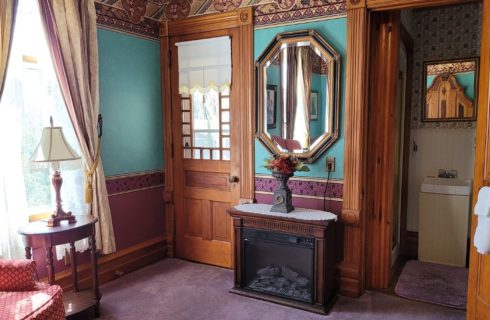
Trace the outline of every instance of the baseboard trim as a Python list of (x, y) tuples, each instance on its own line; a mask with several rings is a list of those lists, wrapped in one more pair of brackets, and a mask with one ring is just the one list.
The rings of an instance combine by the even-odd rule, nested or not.
[[(154, 262), (164, 259), (166, 256), (166, 241), (164, 236), (159, 236), (111, 254), (102, 256), (98, 259), (99, 285), (103, 285), (128, 273), (134, 271)], [(79, 289), (90, 288), (92, 284), (91, 269), (91, 264), (88, 262), (78, 266), (77, 273), (78, 277)], [(56, 284), (60, 285), (65, 291), (72, 290), (72, 279), (70, 270), (65, 270), (56, 274)], [(47, 277), (40, 280), (47, 283)]]

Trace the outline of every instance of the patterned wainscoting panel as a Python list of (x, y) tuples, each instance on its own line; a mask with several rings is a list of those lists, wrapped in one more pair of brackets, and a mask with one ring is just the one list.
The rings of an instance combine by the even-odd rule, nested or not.
[(411, 125), (412, 129), (433, 128), (475, 128), (476, 122), (421, 122), (422, 108), (423, 65), (425, 61), (443, 60), (475, 57), (479, 56), (480, 41), (481, 33), (482, 11), (481, 2), (461, 5), (419, 10), (414, 10), (409, 20), (414, 33), (414, 63), (412, 87), (412, 106)]
[[(294, 177), (289, 180), (288, 185), (292, 191), (294, 196), (301, 197), (315, 197), (322, 198), (325, 196), (329, 199), (337, 201), (342, 201), (343, 195), (343, 180), (332, 180), (327, 183), (326, 179), (316, 179), (308, 178)], [(277, 180), (271, 176), (261, 175), (257, 175), (255, 178), (255, 191), (261, 193), (273, 193), (277, 188), (279, 184)]]
[(107, 189), (109, 196), (144, 190), (162, 187), (164, 186), (164, 171), (146, 171), (144, 172), (140, 172), (123, 175), (112, 176), (106, 177), (106, 183)]
[[(343, 201), (343, 180), (331, 180), (327, 183), (326, 179), (322, 179), (299, 177), (294, 177), (289, 180), (288, 185), (292, 191), (293, 195), (293, 206), (297, 207), (315, 209), (328, 211), (337, 214), (341, 213)], [(267, 175), (255, 175), (255, 197), (258, 203), (266, 203), (271, 204), (273, 201), (273, 191), (277, 188), (278, 184), (277, 180), (271, 176)]]
[(310, 20), (319, 19), (326, 16), (337, 16), (346, 14), (346, 0), (223, 0), (96, 0), (97, 21), (100, 25), (126, 32), (157, 39), (160, 21), (182, 19), (193, 16), (234, 10), (238, 8), (251, 6), (255, 7), (255, 26), (261, 26), (303, 20)]

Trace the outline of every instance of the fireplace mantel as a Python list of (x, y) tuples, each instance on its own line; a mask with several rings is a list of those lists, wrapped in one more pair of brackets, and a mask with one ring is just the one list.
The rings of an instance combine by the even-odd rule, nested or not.
[[(335, 283), (334, 270), (335, 261), (334, 248), (334, 230), (336, 218), (334, 214), (318, 210), (298, 209), (289, 213), (283, 213), (269, 212), (271, 206), (263, 204), (248, 204), (237, 206), (228, 210), (233, 220), (234, 234), (235, 285), (229, 292), (281, 304), (317, 313), (326, 314), (335, 297), (337, 287)], [(274, 292), (254, 289), (250, 282), (250, 275), (255, 273), (260, 267), (259, 272), (267, 272), (266, 268), (271, 264), (271, 254), (275, 253), (274, 246), (280, 254), (277, 264), (274, 264), (277, 269), (285, 269), (288, 273), (291, 266), (296, 272), (300, 269), (308, 270), (310, 267), (302, 264), (311, 264), (311, 275), (305, 276), (312, 282), (308, 287), (312, 298), (299, 301), (292, 296), (288, 297)], [(262, 265), (254, 260), (259, 256), (267, 256), (267, 263)], [(251, 258), (250, 247), (265, 251)], [(296, 250), (298, 252), (306, 252), (303, 258), (292, 252)], [(254, 245), (250, 246), (251, 235), (256, 235), (253, 239)], [(254, 262), (254, 270), (250, 270), (252, 258)], [(280, 239), (289, 239), (285, 242), (277, 244)], [(289, 245), (291, 246), (290, 252), (283, 249)], [(291, 265), (284, 266), (284, 261), (289, 261)], [(264, 245), (261, 249), (261, 240)], [(305, 275), (300, 272), (300, 277)]]

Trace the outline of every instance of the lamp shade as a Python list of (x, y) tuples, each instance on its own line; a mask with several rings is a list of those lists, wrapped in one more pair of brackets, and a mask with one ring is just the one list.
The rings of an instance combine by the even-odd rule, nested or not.
[[(55, 127), (51, 126), (43, 128), (41, 139), (39, 144), (30, 159), (31, 163), (36, 167), (46, 167), (54, 163), (58, 164), (62, 162), (77, 160), (82, 159), (73, 148), (67, 142), (62, 130), (62, 127)], [(77, 167), (77, 164), (73, 163), (71, 167)]]

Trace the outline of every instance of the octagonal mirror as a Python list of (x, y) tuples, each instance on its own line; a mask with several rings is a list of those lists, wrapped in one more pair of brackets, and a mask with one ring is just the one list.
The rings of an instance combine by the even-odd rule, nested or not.
[(340, 56), (331, 45), (314, 30), (304, 30), (278, 34), (256, 61), (257, 99), (257, 137), (272, 154), (291, 154), (310, 164), (338, 139), (339, 117)]

